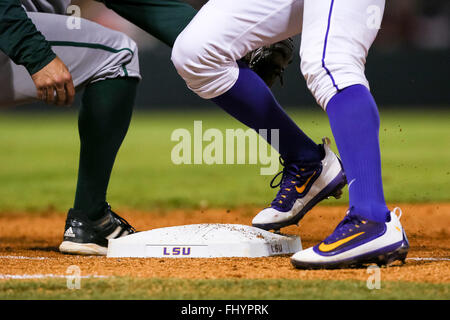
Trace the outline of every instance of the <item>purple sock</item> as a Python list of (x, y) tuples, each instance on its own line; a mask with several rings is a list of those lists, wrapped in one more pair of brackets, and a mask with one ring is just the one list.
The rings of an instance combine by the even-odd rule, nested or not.
[(306, 135), (305, 135), (295, 123), (284, 111), (277, 102), (269, 88), (259, 76), (247, 67), (240, 65), (240, 70), (238, 79), (233, 87), (225, 93), (211, 100), (232, 116), (241, 122), (254, 130), (267, 129), (269, 134), (271, 129), (279, 129), (279, 146), (278, 151), (285, 162), (290, 163), (316, 163), (321, 161), (322, 155), (320, 147)]
[(386, 222), (388, 210), (384, 198), (381, 171), (381, 165), (379, 141), (379, 130), (380, 122), (378, 110), (375, 102), (367, 87), (360, 85), (355, 85), (346, 88), (335, 95), (327, 105), (327, 112), (332, 131), (343, 163), (349, 185), (349, 198), (351, 211), (369, 220), (382, 222)]

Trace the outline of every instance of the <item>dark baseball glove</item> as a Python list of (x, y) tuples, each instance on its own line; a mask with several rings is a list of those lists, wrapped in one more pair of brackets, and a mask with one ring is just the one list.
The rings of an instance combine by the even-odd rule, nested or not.
[(261, 77), (269, 87), (272, 87), (276, 80), (280, 78), (281, 85), (283, 85), (283, 73), (288, 64), (292, 63), (294, 47), (294, 43), (292, 37), (268, 46), (265, 46), (248, 53), (242, 60), (247, 63), (249, 67)]

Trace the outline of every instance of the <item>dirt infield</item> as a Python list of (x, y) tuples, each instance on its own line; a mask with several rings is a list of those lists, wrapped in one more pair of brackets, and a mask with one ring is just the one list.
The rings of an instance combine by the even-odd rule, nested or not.
[[(0, 214), (0, 279), (13, 278), (64, 276), (69, 265), (77, 265), (81, 270), (83, 276), (117, 276), (204, 279), (230, 278), (315, 279), (327, 279), (342, 280), (347, 279), (366, 280), (368, 276), (366, 269), (350, 269), (327, 271), (300, 271), (292, 268), (288, 257), (254, 258), (186, 259), (134, 259), (72, 256), (59, 254), (58, 247), (63, 233), (65, 214), (45, 213), (32, 215), (20, 214)], [(402, 222), (407, 232), (411, 246), (406, 265), (395, 265), (382, 270), (382, 279), (388, 281), (408, 281), (437, 283), (450, 282), (450, 203), (441, 204), (399, 205), (403, 211)], [(122, 215), (139, 230), (147, 230), (160, 227), (198, 223), (229, 223), (250, 224), (252, 217), (258, 210), (254, 208), (242, 208), (237, 210), (215, 209), (184, 211), (178, 210), (170, 212), (152, 212), (120, 211)], [(345, 207), (318, 206), (301, 221), (301, 225), (283, 229), (284, 233), (300, 234), (304, 248), (317, 243), (329, 234), (345, 214)]]

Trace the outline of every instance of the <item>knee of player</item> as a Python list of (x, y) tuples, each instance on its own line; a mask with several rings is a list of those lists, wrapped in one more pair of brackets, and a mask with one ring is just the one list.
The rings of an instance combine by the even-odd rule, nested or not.
[(208, 35), (203, 34), (197, 35), (194, 33), (185, 30), (176, 40), (172, 52), (171, 59), (178, 73), (185, 81), (188, 88), (204, 99), (211, 99), (227, 91), (235, 82), (239, 73), (236, 62), (232, 55), (231, 51), (216, 44), (217, 40), (210, 40)]
[(206, 43), (202, 43), (201, 39), (189, 36), (182, 33), (175, 41), (172, 51), (171, 59), (177, 71), (184, 80), (188, 82), (193, 78), (203, 77), (207, 77), (207, 73), (214, 68), (214, 62), (215, 58), (209, 54), (208, 46)]
[(199, 58), (199, 52), (198, 47), (195, 47), (193, 41), (189, 39), (181, 33), (177, 38), (175, 42), (172, 50), (171, 59), (178, 73), (186, 80), (186, 77), (195, 73), (196, 72), (195, 65), (198, 64)]

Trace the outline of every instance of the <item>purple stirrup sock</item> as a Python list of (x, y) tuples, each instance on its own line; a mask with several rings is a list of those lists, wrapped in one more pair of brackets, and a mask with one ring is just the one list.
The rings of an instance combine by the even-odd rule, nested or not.
[(380, 119), (376, 104), (369, 90), (364, 85), (356, 85), (345, 88), (335, 95), (327, 105), (327, 112), (332, 131), (343, 163), (349, 185), (349, 205), (352, 212), (372, 221), (385, 222), (388, 218), (388, 209), (385, 202), (382, 183), (379, 138)]
[(279, 146), (278, 151), (285, 162), (292, 163), (306, 164), (319, 162), (322, 158), (322, 152), (319, 146), (306, 135), (301, 130), (279, 105), (270, 90), (261, 78), (257, 74), (247, 67), (239, 64), (240, 70), (238, 79), (232, 88), (223, 94), (211, 100), (220, 106), (225, 111), (238, 120), (254, 130), (266, 129), (269, 134), (271, 129), (279, 129)]

